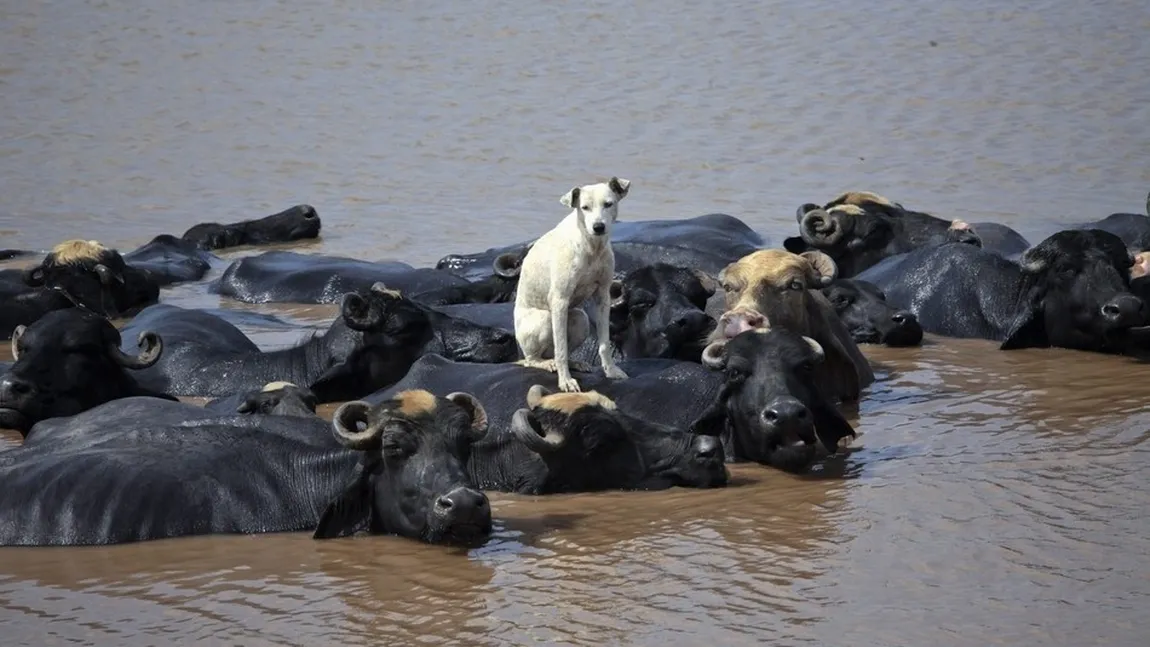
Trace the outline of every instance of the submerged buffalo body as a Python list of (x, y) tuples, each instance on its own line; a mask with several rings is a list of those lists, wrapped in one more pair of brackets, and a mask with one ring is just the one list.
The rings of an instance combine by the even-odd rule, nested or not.
[(309, 205), (301, 204), (259, 219), (242, 221), (228, 224), (210, 223), (197, 224), (185, 232), (180, 238), (204, 250), (215, 250), (246, 245), (255, 245), (291, 242), (299, 240), (317, 238), (321, 229), (321, 220), (315, 208)]
[(344, 295), (340, 315), (325, 331), (290, 349), (263, 352), (233, 325), (211, 314), (163, 304), (145, 310), (124, 329), (127, 334), (145, 328), (162, 334), (168, 347), (158, 364), (140, 373), (139, 379), (152, 388), (176, 395), (221, 396), (257, 389), (268, 382), (284, 380), (311, 390), (321, 403), (357, 398), (398, 381), (418, 357), (431, 351), (464, 361), (487, 362), (515, 361), (519, 354), (512, 334), (506, 330), (478, 325), (437, 312), (377, 284), (373, 288)]
[[(616, 258), (615, 268), (617, 273), (626, 273), (644, 266), (659, 263), (695, 269), (711, 274), (716, 273), (727, 264), (764, 246), (764, 239), (740, 220), (727, 214), (709, 214), (687, 219), (620, 222), (613, 225), (611, 236), (612, 249)], [(533, 241), (521, 243), (471, 254), (452, 254), (441, 259), (436, 266), (473, 280), (483, 279), (492, 273), (491, 269), (497, 258), (508, 254), (522, 258)]]
[(340, 257), (302, 254), (282, 251), (273, 251), (233, 261), (212, 288), (221, 294), (248, 303), (288, 302), (293, 303), (339, 303), (345, 293), (366, 290), (379, 281), (391, 288), (412, 295), (444, 288), (468, 286), (467, 281), (444, 271), (413, 267), (405, 263), (395, 262), (370, 262)]
[(217, 533), (259, 533), (314, 530), (317, 538), (341, 536), (360, 530), (430, 541), (483, 539), (490, 528), (490, 512), (483, 494), (471, 488), (462, 463), (472, 431), (471, 409), (427, 394), (411, 393), (399, 395), (388, 410), (376, 414), (375, 442), (349, 437), (346, 430), (313, 417), (266, 415), (222, 415), (188, 404), (136, 397), (98, 407), (75, 417), (38, 423), (25, 445), (0, 455), (0, 545), (63, 545), (108, 544)]

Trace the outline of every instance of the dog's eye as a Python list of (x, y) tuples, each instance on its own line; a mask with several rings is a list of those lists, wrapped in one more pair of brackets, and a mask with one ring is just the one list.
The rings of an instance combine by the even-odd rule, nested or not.
[(610, 208), (615, 203), (611, 202), (605, 202), (603, 205), (604, 208)]
[(588, 211), (590, 210), (590, 206), (588, 205), (582, 205), (581, 208), (584, 211)]

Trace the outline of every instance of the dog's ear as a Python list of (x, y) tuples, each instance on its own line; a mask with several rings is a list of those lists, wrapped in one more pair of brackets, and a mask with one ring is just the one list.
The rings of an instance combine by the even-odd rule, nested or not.
[(621, 199), (627, 195), (631, 183), (629, 180), (616, 177), (612, 177), (608, 183), (610, 189)]
[(563, 196), (561, 197), (560, 202), (565, 206), (573, 208), (576, 208), (579, 201), (580, 193), (580, 187), (575, 187)]

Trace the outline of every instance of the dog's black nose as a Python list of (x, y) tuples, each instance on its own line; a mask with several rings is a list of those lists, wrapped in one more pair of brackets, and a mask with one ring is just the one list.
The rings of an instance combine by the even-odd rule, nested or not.
[(594, 223), (592, 227), (593, 233), (597, 235), (601, 235), (605, 232), (606, 228), (604, 223), (598, 222), (600, 223)]

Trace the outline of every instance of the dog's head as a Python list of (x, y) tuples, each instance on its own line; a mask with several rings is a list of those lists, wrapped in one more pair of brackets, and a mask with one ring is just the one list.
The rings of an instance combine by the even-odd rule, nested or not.
[(617, 219), (618, 204), (629, 192), (630, 180), (613, 177), (607, 182), (575, 187), (563, 196), (560, 201), (564, 205), (576, 210), (580, 227), (588, 236), (608, 238), (613, 224)]

